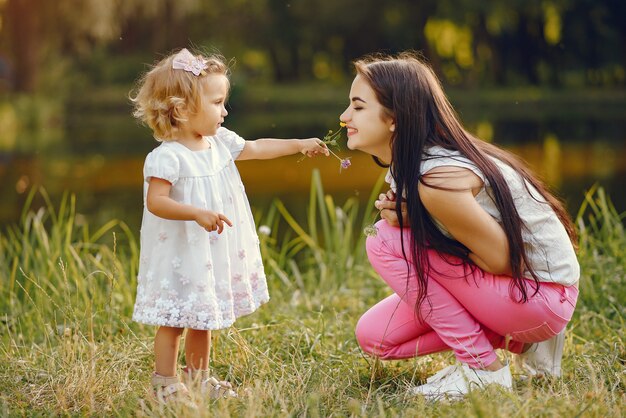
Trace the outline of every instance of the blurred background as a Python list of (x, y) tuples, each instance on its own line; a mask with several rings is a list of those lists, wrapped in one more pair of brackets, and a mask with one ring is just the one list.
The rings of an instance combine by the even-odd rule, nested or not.
[[(126, 220), (135, 229), (140, 225), (142, 198), (142, 166), (145, 155), (157, 145), (150, 132), (131, 117), (128, 95), (141, 71), (176, 47), (192, 47), (234, 58), (231, 95), (226, 126), (249, 139), (261, 137), (321, 137), (338, 126), (338, 117), (345, 107), (353, 72), (351, 61), (369, 52), (393, 53), (409, 49), (420, 51), (439, 73), (451, 101), (469, 130), (520, 155), (565, 201), (574, 216), (588, 187), (598, 182), (606, 188), (620, 213), (626, 210), (626, 8), (625, 0), (398, 0), (384, 1), (342, 0), (52, 0), (0, 0), (0, 225), (18, 220), (30, 188), (42, 185), (54, 200), (67, 191), (76, 194), (81, 217), (100, 224), (114, 217)], [(366, 155), (348, 152), (344, 145), (338, 154), (352, 157), (352, 167), (340, 173), (338, 161), (329, 159), (299, 161), (297, 155), (267, 163), (249, 162), (238, 163), (253, 207), (262, 208), (276, 196), (305, 211), (312, 168), (320, 168), (326, 191), (339, 198), (353, 196), (366, 200), (381, 171)]]

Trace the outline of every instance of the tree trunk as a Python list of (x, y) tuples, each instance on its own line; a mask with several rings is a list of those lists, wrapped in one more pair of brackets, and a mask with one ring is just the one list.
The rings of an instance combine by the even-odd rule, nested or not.
[(437, 9), (437, 1), (409, 1), (408, 3), (410, 12), (414, 17), (415, 24), (414, 28), (415, 32), (415, 44), (414, 48), (421, 52), (435, 72), (442, 78), (441, 63), (440, 58), (435, 51), (433, 51), (426, 38), (425, 31), (425, 27), (430, 17), (434, 15)]
[(33, 93), (37, 87), (37, 83), (39, 64), (39, 19), (38, 12), (40, 9), (39, 0), (8, 0), (6, 11), (8, 29), (10, 34), (10, 43), (13, 57), (13, 75), (14, 79), (13, 86), (13, 91)]
[(501, 51), (495, 39), (489, 32), (487, 28), (487, 19), (484, 13), (480, 13), (477, 20), (477, 24), (474, 30), (474, 51), (476, 56), (480, 58), (478, 53), (479, 45), (483, 44), (489, 49), (491, 57), (488, 66), (489, 70), (484, 72), (489, 72), (489, 75), (485, 74), (483, 75), (489, 78), (489, 81), (493, 82), (497, 85), (501, 86), (505, 84), (506, 79)]
[(537, 32), (541, 33), (541, 27), (535, 19), (528, 15), (520, 13), (517, 35), (519, 56), (520, 60), (519, 65), (526, 78), (531, 84), (536, 85), (539, 83), (539, 79), (536, 68), (538, 60), (537, 54), (539, 54), (538, 44), (536, 40)]

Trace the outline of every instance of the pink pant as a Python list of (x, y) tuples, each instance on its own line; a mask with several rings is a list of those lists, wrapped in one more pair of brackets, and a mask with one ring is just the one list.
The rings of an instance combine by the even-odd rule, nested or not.
[[(427, 297), (419, 308), (423, 321), (417, 319), (415, 308), (417, 297), (417, 282), (413, 268), (407, 285), (407, 266), (402, 254), (399, 228), (390, 226), (383, 220), (377, 223), (378, 233), (376, 237), (368, 237), (366, 244), (368, 257), (373, 267), (395, 293), (370, 308), (360, 319), (356, 328), (356, 336), (361, 347), (366, 352), (384, 359), (404, 359), (452, 349), (458, 360), (474, 367), (484, 367), (496, 360), (495, 348), (506, 348), (513, 353), (521, 353), (524, 343), (547, 340), (561, 331), (571, 319), (578, 295), (578, 289), (574, 286), (567, 287), (553, 283), (541, 283), (539, 293), (529, 298), (527, 303), (519, 303), (511, 298), (509, 285), (512, 279), (508, 276), (497, 276), (477, 268), (473, 270), (452, 256), (441, 256), (434, 250), (428, 250), (429, 271)], [(404, 241), (406, 254), (410, 254), (409, 231), (405, 230)], [(507, 348), (505, 336), (511, 336)], [(520, 291), (514, 289), (514, 297)], [(529, 286), (529, 295), (534, 292)]]

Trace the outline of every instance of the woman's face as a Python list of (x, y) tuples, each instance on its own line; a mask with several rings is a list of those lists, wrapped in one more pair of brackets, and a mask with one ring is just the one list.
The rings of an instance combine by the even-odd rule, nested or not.
[(385, 114), (383, 106), (378, 101), (374, 91), (362, 76), (357, 75), (352, 84), (349, 97), (350, 104), (340, 117), (341, 122), (346, 123), (348, 139), (347, 145), (349, 149), (362, 151), (375, 156), (387, 163), (391, 162), (391, 141), (395, 126), (394, 120)]

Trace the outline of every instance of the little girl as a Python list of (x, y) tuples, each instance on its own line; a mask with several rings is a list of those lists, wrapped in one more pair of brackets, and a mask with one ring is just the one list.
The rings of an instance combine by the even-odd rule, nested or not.
[(321, 140), (316, 138), (297, 140), (260, 139), (256, 141), (247, 141), (235, 133), (221, 126), (228, 113), (225, 106), (229, 90), (227, 67), (219, 56), (192, 55), (186, 48), (158, 62), (140, 81), (137, 95), (131, 99), (135, 104), (134, 115), (152, 129), (155, 138), (162, 143), (147, 156), (144, 167), (144, 210), (141, 231), (141, 251), (136, 302), (133, 317), (134, 321), (159, 326), (155, 339), (155, 370), (152, 381), (157, 398), (162, 402), (174, 395), (187, 394), (187, 386), (177, 378), (176, 366), (180, 337), (187, 327), (185, 350), (187, 364), (184, 375), (188, 383), (198, 382), (202, 391), (212, 397), (236, 396), (229, 383), (219, 382), (208, 374), (210, 339), (210, 330), (230, 327), (238, 317), (252, 313), (269, 298), (256, 230), (243, 185), (234, 160), (269, 159), (301, 152), (309, 157), (320, 154), (328, 155), (328, 150)]

